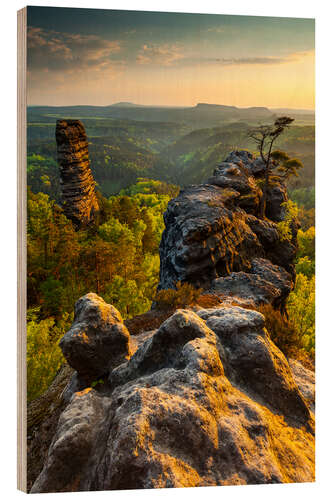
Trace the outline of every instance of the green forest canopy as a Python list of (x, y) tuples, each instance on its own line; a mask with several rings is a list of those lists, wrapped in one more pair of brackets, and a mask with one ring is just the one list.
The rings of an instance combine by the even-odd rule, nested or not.
[[(103, 215), (99, 224), (76, 232), (71, 221), (66, 218), (61, 209), (51, 197), (43, 192), (35, 194), (28, 190), (28, 279), (28, 349), (27, 353), (28, 371), (28, 400), (35, 398), (47, 388), (63, 361), (61, 352), (57, 345), (60, 338), (68, 329), (73, 318), (74, 303), (81, 296), (91, 291), (96, 292), (119, 310), (125, 319), (146, 312), (151, 307), (159, 277), (159, 259), (158, 248), (164, 226), (163, 215), (169, 200), (177, 194), (179, 188), (159, 181), (140, 179), (137, 183), (117, 195), (103, 200)], [(295, 290), (291, 293), (288, 303), (291, 318), (303, 339), (304, 349), (314, 355), (314, 245), (315, 237), (314, 226), (299, 232), (299, 251), (297, 259), (297, 277)]]

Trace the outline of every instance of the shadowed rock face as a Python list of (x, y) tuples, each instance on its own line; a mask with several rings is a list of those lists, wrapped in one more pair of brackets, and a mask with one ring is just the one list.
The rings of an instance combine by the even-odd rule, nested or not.
[(87, 138), (83, 124), (78, 120), (58, 120), (56, 126), (57, 157), (60, 171), (62, 194), (62, 204), (65, 215), (73, 222), (76, 227), (84, 226), (92, 222), (99, 209), (98, 203), (95, 191), (95, 184), (89, 163), (88, 143)]
[(156, 332), (151, 332), (130, 359), (110, 370), (107, 388), (100, 392), (90, 387), (74, 393), (61, 415), (41, 473), (36, 480), (31, 492), (51, 492), (244, 484), (259, 484), (314, 481), (314, 440), (313, 417), (310, 407), (313, 403), (313, 379), (307, 370), (295, 364), (295, 379), (292, 366), (271, 341), (264, 327), (265, 319), (260, 313), (234, 306), (215, 309), (179, 310), (166, 320)]
[(246, 213), (241, 209), (234, 206), (234, 198), (239, 194), (234, 190), (208, 184), (196, 186), (191, 186), (182, 191), (179, 196), (169, 202), (167, 210), (164, 215), (166, 229), (163, 233), (160, 248), (160, 289), (173, 288), (177, 281), (188, 282), (198, 287), (208, 288), (212, 280), (220, 276), (226, 276), (232, 271), (250, 270), (252, 259), (257, 256), (264, 256), (264, 251), (257, 236), (250, 228), (246, 222)]
[[(289, 241), (280, 239), (276, 223), (284, 219), (285, 213), (286, 190), (285, 186), (278, 184), (271, 188), (268, 194), (266, 219), (259, 219), (258, 214), (262, 193), (255, 180), (263, 176), (264, 172), (263, 162), (246, 151), (234, 151), (215, 169), (213, 177), (209, 178), (206, 184), (188, 187), (182, 190), (177, 198), (170, 201), (164, 215), (165, 227), (160, 246), (160, 278), (159, 289), (175, 288), (177, 281), (187, 282), (207, 290), (218, 280), (226, 285), (222, 291), (228, 295), (228, 284), (232, 284), (230, 291), (234, 294), (235, 283), (248, 282), (252, 290), (251, 295), (255, 294), (258, 285), (258, 296), (254, 303), (271, 302), (278, 306), (282, 306), (290, 290), (290, 282), (287, 291), (274, 293), (275, 283), (271, 283), (271, 292), (262, 294), (262, 283), (257, 282), (263, 278), (250, 276), (256, 273), (254, 259), (261, 258), (271, 261), (265, 265), (275, 267), (274, 275), (281, 273), (280, 281), (293, 281), (295, 274), (293, 261), (296, 255), (297, 222), (292, 230), (293, 238)], [(266, 272), (266, 293), (269, 286), (269, 277)], [(247, 292), (243, 290), (241, 297)]]

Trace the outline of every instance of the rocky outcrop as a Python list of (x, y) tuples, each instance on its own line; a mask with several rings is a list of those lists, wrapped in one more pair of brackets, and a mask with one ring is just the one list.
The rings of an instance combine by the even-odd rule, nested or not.
[(70, 365), (64, 364), (60, 369), (49, 388), (40, 396), (28, 404), (27, 411), (27, 489), (29, 491), (42, 469), (58, 422), (59, 417), (66, 406), (67, 402), (63, 397), (64, 392), (72, 377), (74, 372)]
[(283, 268), (273, 265), (269, 260), (263, 259), (253, 259), (251, 268), (249, 273), (241, 272), (234, 272), (224, 278), (216, 278), (212, 283), (209, 292), (228, 297), (236, 297), (244, 300), (247, 305), (258, 306), (261, 304), (271, 304), (276, 308), (282, 308), (292, 288), (291, 276)]
[(75, 227), (79, 228), (92, 222), (99, 210), (98, 202), (95, 190), (95, 182), (89, 164), (88, 143), (87, 138), (83, 124), (78, 120), (58, 120), (56, 126), (57, 157), (60, 170), (60, 174), (62, 195), (62, 204), (65, 215), (74, 223)]
[(262, 195), (262, 191), (256, 184), (253, 176), (249, 174), (246, 168), (241, 163), (237, 165), (237, 164), (229, 162), (223, 162), (215, 169), (213, 177), (208, 179), (207, 184), (212, 184), (227, 189), (232, 189), (239, 193), (237, 197), (237, 205), (250, 213), (257, 213)]
[[(270, 194), (270, 218), (260, 219), (258, 213), (262, 192), (256, 179), (263, 175), (263, 163), (246, 151), (232, 152), (205, 184), (185, 188), (177, 198), (169, 202), (165, 217), (165, 229), (160, 247), (161, 272), (159, 289), (173, 288), (179, 280), (205, 289), (201, 297), (214, 298), (213, 304), (177, 310), (160, 317), (153, 311), (128, 321), (126, 326), (137, 335), (130, 335), (118, 311), (95, 294), (89, 293), (77, 301), (73, 325), (59, 343), (70, 367), (61, 378), (61, 391), (56, 392), (57, 427), (48, 406), (46, 412), (47, 431), (37, 422), (35, 429), (42, 429), (45, 443), (38, 455), (39, 475), (35, 466), (32, 493), (276, 483), (314, 481), (314, 374), (296, 361), (286, 358), (271, 340), (265, 326), (265, 317), (254, 309), (264, 303), (282, 309), (293, 286), (297, 225), (295, 221), (290, 241), (280, 239), (277, 224), (284, 216), (284, 186)], [(37, 454), (38, 439), (34, 437), (30, 449)]]
[(257, 256), (264, 256), (264, 252), (259, 240), (246, 222), (246, 211), (234, 206), (234, 201), (238, 194), (235, 190), (227, 190), (217, 186), (205, 184), (197, 186), (191, 186), (182, 191), (178, 197), (169, 202), (164, 218), (166, 228), (163, 233), (160, 248), (160, 289), (173, 288), (177, 281), (188, 282), (198, 287), (208, 288), (212, 280), (220, 276), (226, 276), (232, 271), (251, 270), (251, 260)]
[[(202, 287), (207, 290), (235, 293), (240, 289), (242, 299), (248, 292), (256, 304), (269, 301), (278, 307), (282, 306), (291, 288), (291, 283), (295, 278), (294, 261), (296, 253), (297, 224), (294, 223), (291, 240), (280, 239), (277, 223), (285, 218), (286, 187), (278, 182), (269, 189), (267, 204), (267, 217), (263, 219), (259, 218), (259, 209), (262, 192), (257, 181), (264, 175), (264, 166), (262, 160), (245, 151), (234, 151), (215, 169), (214, 174), (205, 184), (187, 187), (181, 191), (178, 197), (170, 201), (164, 216), (165, 227), (160, 246), (160, 278), (159, 289), (174, 288), (178, 281), (191, 283), (196, 287)], [(264, 278), (257, 270), (257, 258), (268, 260), (265, 265), (274, 269), (273, 274), (266, 274)], [(270, 277), (278, 275), (280, 283), (285, 282), (282, 288), (276, 287), (276, 282), (270, 282)]]
[(130, 359), (111, 369), (103, 391), (89, 387), (74, 393), (59, 419), (43, 468), (30, 492), (50, 492), (244, 484), (257, 484), (314, 481), (314, 433), (313, 414), (310, 407), (313, 403), (312, 380), (306, 369), (290, 363), (271, 341), (264, 327), (264, 317), (258, 312), (237, 307), (221, 307), (216, 309), (179, 310), (164, 322), (157, 331), (149, 332)]
[[(268, 218), (275, 222), (279, 222), (283, 220), (285, 215), (285, 208), (284, 203), (288, 200), (286, 186), (281, 182), (275, 180), (274, 184), (269, 189), (267, 194), (266, 209), (266, 214)], [(246, 170), (249, 176), (252, 176), (257, 179), (263, 178), (264, 174), (265, 166), (263, 161), (260, 157), (258, 158), (246, 151), (232, 151), (227, 157), (225, 161), (235, 164)]]

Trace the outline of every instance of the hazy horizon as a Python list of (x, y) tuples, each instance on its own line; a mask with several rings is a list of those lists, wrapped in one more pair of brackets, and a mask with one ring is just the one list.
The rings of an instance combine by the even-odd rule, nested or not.
[(146, 106), (191, 107), (198, 103), (217, 104), (241, 107), (258, 107), (314, 110), (314, 19), (149, 12), (51, 7), (28, 7), (28, 104), (53, 106), (88, 105), (106, 106), (124, 101)]
[(206, 104), (214, 106), (214, 105), (218, 106), (235, 107), (241, 109), (245, 109), (257, 107), (267, 108), (268, 109), (274, 111), (274, 110), (285, 109), (298, 111), (311, 112), (315, 113), (315, 108), (309, 108), (289, 107), (281, 105), (276, 107), (266, 106), (257, 106), (253, 105), (245, 106), (237, 106), (236, 104), (232, 105), (224, 103), (210, 103), (206, 102), (196, 103), (192, 105), (182, 105), (180, 104), (176, 105), (154, 104), (147, 104), (137, 103), (129, 101), (121, 100), (113, 103), (100, 105), (89, 103), (63, 104), (28, 104), (28, 107), (61, 107), (82, 106), (105, 107), (110, 107), (122, 104), (128, 104), (134, 106), (143, 107), (166, 108), (191, 108), (195, 107), (199, 104)]

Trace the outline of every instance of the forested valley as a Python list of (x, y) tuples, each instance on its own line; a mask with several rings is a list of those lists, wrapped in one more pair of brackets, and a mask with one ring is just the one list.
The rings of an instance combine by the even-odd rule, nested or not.
[[(28, 399), (32, 400), (46, 390), (64, 360), (57, 343), (73, 320), (74, 301), (92, 290), (115, 306), (126, 320), (148, 311), (156, 297), (156, 289), (159, 279), (159, 245), (164, 227), (163, 216), (168, 203), (184, 185), (204, 182), (219, 162), (223, 161), (230, 151), (244, 149), (257, 153), (247, 134), (248, 127), (259, 122), (258, 117), (212, 119), (199, 120), (185, 119), (177, 121), (171, 112), (169, 121), (150, 121), (149, 115), (125, 117), (104, 108), (98, 115), (96, 109), (81, 109), (28, 108), (28, 157), (27, 162), (28, 184), (28, 249), (28, 270), (27, 283), (28, 303), (27, 326)], [(295, 287), (287, 302), (288, 319), (283, 320), (286, 328), (294, 332), (301, 350), (314, 358), (315, 232), (314, 148), (314, 125), (308, 116), (299, 115), (277, 144), (278, 148), (301, 160), (304, 166), (299, 177), (292, 178), (288, 186), (289, 197), (296, 204), (301, 225), (298, 235), (297, 274)], [(97, 189), (101, 211), (97, 221), (87, 228), (76, 230), (70, 220), (66, 218), (60, 205), (61, 189), (54, 134), (56, 119), (66, 117), (66, 111), (84, 123), (88, 135), (90, 163)]]

